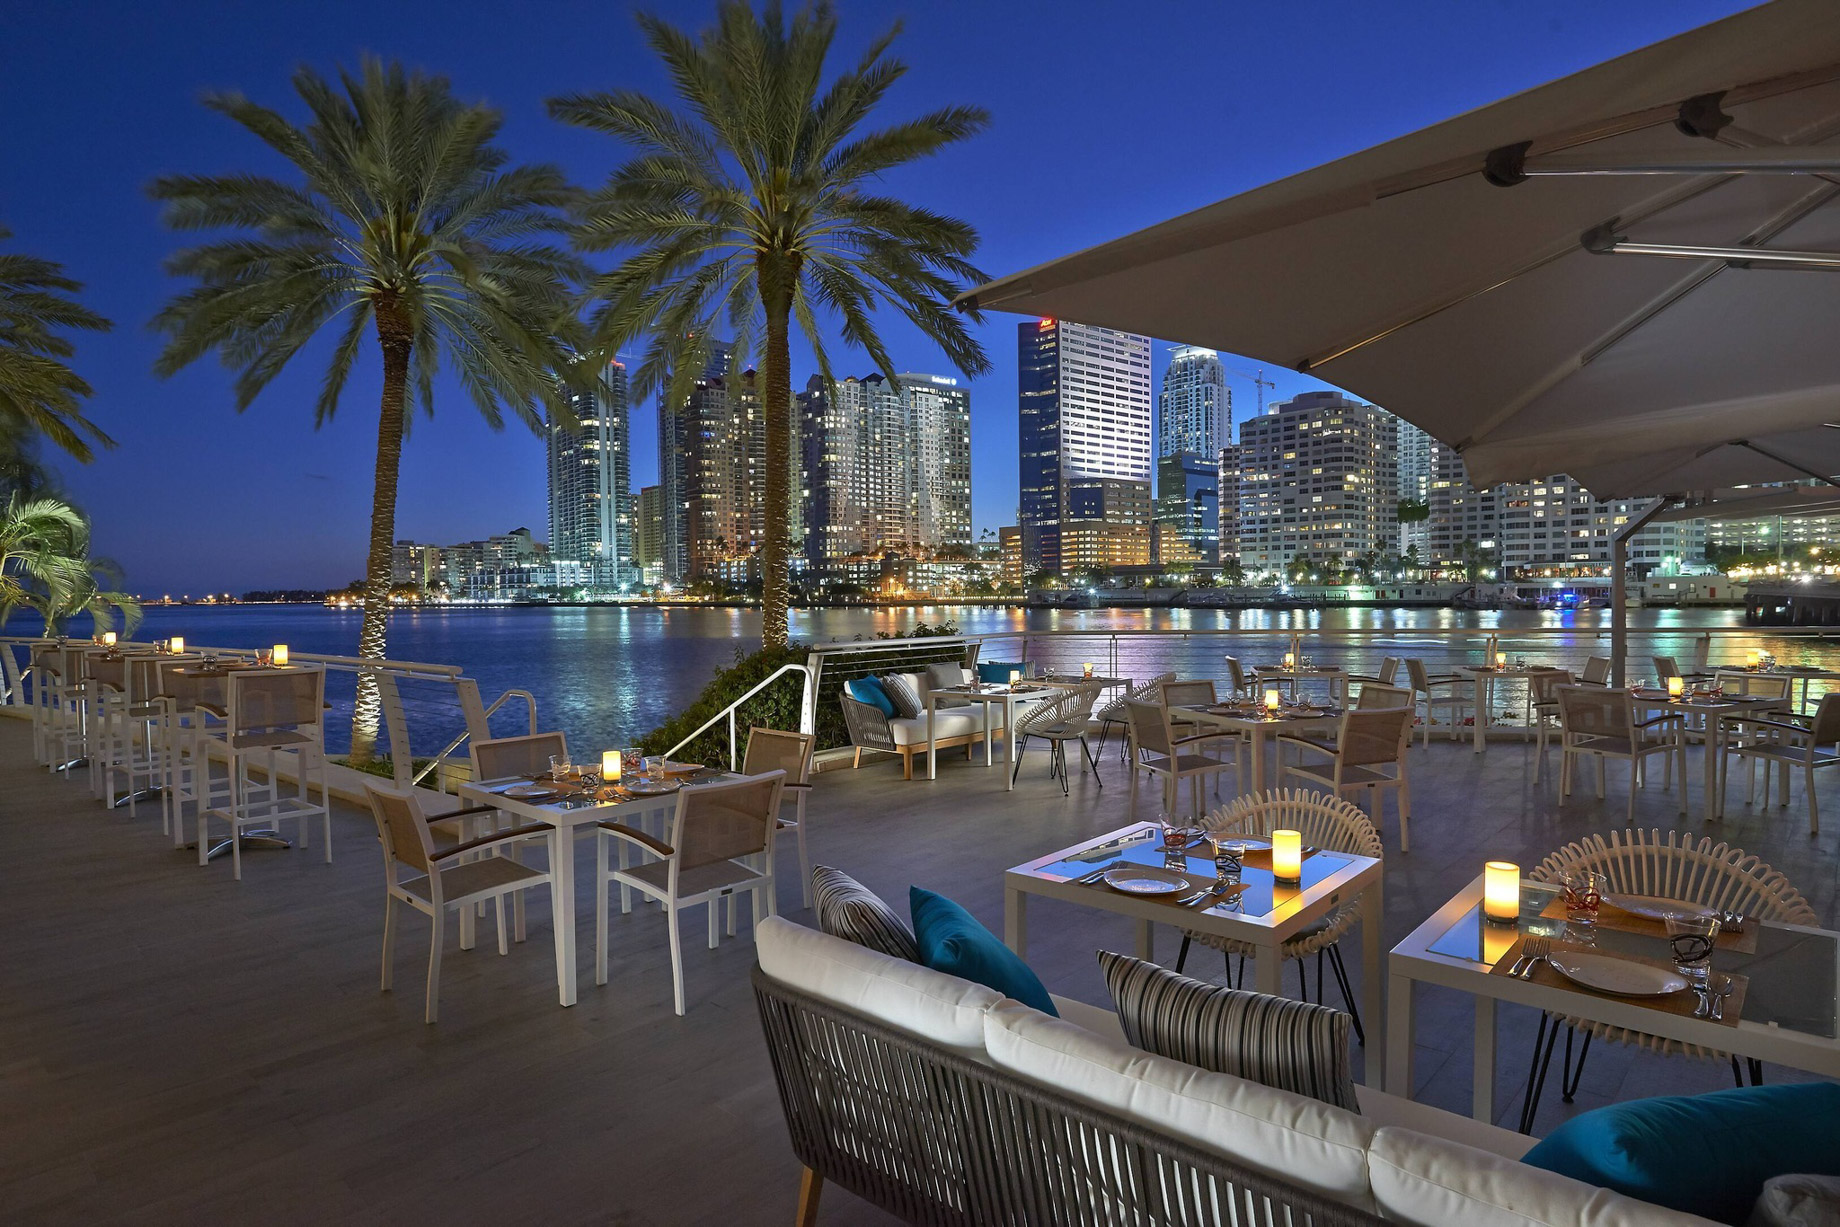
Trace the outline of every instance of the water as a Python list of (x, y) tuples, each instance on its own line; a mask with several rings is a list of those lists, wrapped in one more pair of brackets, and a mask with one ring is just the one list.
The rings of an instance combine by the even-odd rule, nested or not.
[[(1027, 610), (1014, 608), (941, 606), (793, 611), (792, 634), (805, 642), (844, 642), (904, 632), (918, 622), (954, 621), (964, 633), (1079, 632), (1091, 638), (1027, 641), (1027, 659), (1070, 671), (1091, 660), (1101, 669), (1140, 679), (1164, 671), (1219, 678), (1225, 653), (1249, 662), (1276, 662), (1293, 631), (1358, 629), (1378, 634), (1346, 644), (1305, 640), (1305, 653), (1358, 672), (1373, 673), (1384, 656), (1421, 656), (1436, 673), (1442, 664), (1476, 660), (1482, 643), (1447, 644), (1436, 634), (1466, 629), (1500, 632), (1504, 652), (1577, 669), (1588, 655), (1608, 655), (1609, 611), (1480, 611), (1437, 609), (1194, 610), (1175, 609)], [(392, 617), (388, 652), (393, 659), (455, 665), (477, 680), (487, 703), (507, 689), (527, 689), (537, 697), (539, 726), (565, 730), (572, 745), (590, 748), (626, 745), (688, 704), (717, 670), (759, 646), (759, 613), (728, 608), (604, 607), (586, 608), (431, 608), (402, 610)], [(354, 655), (361, 614), (303, 605), (152, 606), (135, 637), (143, 641), (180, 635), (196, 646), (255, 647), (281, 642), (298, 652)], [(1632, 672), (1646, 678), (1650, 653), (1672, 654), (1690, 669), (1700, 628), (1744, 626), (1740, 609), (1630, 609)], [(1783, 664), (1840, 661), (1833, 641), (1784, 637), (1763, 628), (1714, 640), (1712, 663), (1740, 662), (1749, 648), (1773, 652)], [(405, 687), (416, 750), (430, 752), (460, 729), (451, 705), (413, 697)], [(328, 683), (335, 710), (328, 732), (335, 749), (343, 746), (348, 729), (351, 675), (334, 673)], [(1270, 631), (1269, 637), (1111, 638), (1109, 633), (1151, 630), (1200, 632), (1219, 628)], [(522, 731), (522, 704), (511, 704), (493, 720), (499, 733)], [(984, 648), (984, 659), (1015, 659), (1022, 645), (1002, 642)], [(22, 616), (4, 628), (9, 635), (33, 633)], [(1557, 635), (1515, 637), (1515, 630), (1553, 627)]]

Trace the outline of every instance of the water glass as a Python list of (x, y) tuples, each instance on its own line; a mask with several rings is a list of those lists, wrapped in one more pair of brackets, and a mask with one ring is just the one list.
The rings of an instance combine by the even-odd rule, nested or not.
[(549, 756), (549, 767), (552, 780), (559, 782), (566, 780), (572, 771), (572, 764), (567, 754)]
[(1720, 928), (1719, 918), (1711, 915), (1669, 915), (1664, 919), (1676, 969), (1691, 980), (1702, 982), (1707, 980), (1711, 957)]
[(664, 758), (658, 755), (646, 756), (642, 759), (641, 773), (643, 777), (649, 780), (656, 780), (662, 775)]
[(272, 665), (272, 649), (266, 648), (259, 648), (255, 650), (255, 662), (258, 667), (266, 668)]
[(1248, 844), (1243, 838), (1220, 838), (1214, 840), (1214, 858), (1217, 878), (1222, 881), (1240, 881), (1243, 866), (1243, 856)]
[(1587, 930), (1595, 925), (1603, 896), (1609, 882), (1602, 874), (1587, 870), (1573, 870), (1561, 879), (1567, 923)]
[(637, 746), (629, 746), (621, 749), (620, 754), (623, 779), (626, 774), (637, 776), (641, 774), (643, 754), (641, 749)]

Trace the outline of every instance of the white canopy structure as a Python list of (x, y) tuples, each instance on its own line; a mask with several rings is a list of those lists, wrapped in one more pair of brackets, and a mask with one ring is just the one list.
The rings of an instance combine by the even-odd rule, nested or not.
[[(983, 285), (960, 299), (962, 306), (1057, 317), (1221, 349), (1309, 373), (1384, 407), (1460, 450), (1476, 486), (1568, 473), (1601, 499), (1647, 497), (1706, 505), (1714, 490), (1840, 474), (1840, 1), (1777, 0), (1458, 117), (1085, 251)], [(1616, 601), (1616, 659), (1622, 659), (1622, 601)], [(1624, 537), (1619, 537), (1614, 577), (1621, 587)]]

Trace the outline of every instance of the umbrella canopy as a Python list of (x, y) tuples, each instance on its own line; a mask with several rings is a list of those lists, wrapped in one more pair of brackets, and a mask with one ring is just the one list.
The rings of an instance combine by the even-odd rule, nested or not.
[(960, 301), (981, 308), (1053, 316), (1227, 350), (1311, 374), (1383, 406), (1461, 450), (1476, 486), (1568, 473), (1602, 499), (1685, 493), (1840, 473), (1840, 289), (1840, 5), (1830, 0), (1778, 0), (1434, 126), (1119, 239), (982, 286)]

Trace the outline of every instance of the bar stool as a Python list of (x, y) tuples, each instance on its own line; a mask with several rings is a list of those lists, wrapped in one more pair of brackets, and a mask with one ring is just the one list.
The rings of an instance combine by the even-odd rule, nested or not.
[[(246, 839), (261, 839), (270, 846), (288, 846), (270, 824), (293, 818), (297, 823), (302, 848), (310, 845), (310, 819), (319, 818), (323, 825), (326, 864), (331, 862), (330, 811), (322, 737), (325, 673), (317, 668), (245, 668), (225, 675), (226, 697), (223, 707), (200, 700), (201, 734), (208, 739), (203, 753), (221, 752), (228, 761), (230, 799), (227, 806), (201, 805), (198, 821), (199, 865), (207, 864), (211, 854), (207, 836), (212, 819), (229, 824), (234, 878), (241, 880), (240, 852)], [(291, 796), (284, 790), (278, 773), (280, 751), (285, 749), (296, 755), (296, 790)], [(251, 759), (264, 759), (266, 786), (257, 786), (250, 776)], [(317, 766), (321, 801), (315, 805), (309, 796), (310, 775)], [(221, 722), (221, 728), (211, 728), (212, 719)]]

